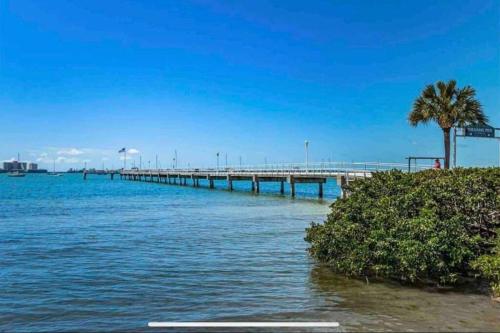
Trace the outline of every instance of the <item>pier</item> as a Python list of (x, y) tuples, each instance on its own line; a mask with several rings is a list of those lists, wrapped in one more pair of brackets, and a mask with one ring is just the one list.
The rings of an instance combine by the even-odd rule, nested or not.
[(347, 163), (337, 162), (335, 163), (292, 164), (228, 167), (221, 169), (148, 169), (142, 170), (136, 169), (124, 170), (120, 171), (120, 178), (125, 180), (151, 182), (183, 186), (200, 187), (200, 180), (207, 180), (208, 188), (214, 189), (216, 180), (225, 181), (225, 187), (230, 191), (234, 191), (233, 183), (239, 181), (250, 181), (250, 190), (256, 194), (260, 193), (260, 184), (264, 182), (274, 182), (280, 184), (280, 194), (285, 194), (285, 182), (289, 188), (290, 197), (296, 197), (296, 186), (303, 184), (318, 184), (318, 197), (323, 198), (324, 193), (323, 189), (325, 182), (334, 178), (341, 189), (341, 196), (346, 197), (345, 186), (357, 179), (371, 177), (374, 172), (396, 169), (406, 171), (407, 164), (369, 162), (355, 163)]

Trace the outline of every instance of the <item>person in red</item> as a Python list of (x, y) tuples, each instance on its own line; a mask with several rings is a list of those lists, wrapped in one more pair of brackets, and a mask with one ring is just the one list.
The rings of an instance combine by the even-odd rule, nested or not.
[(441, 169), (441, 164), (439, 159), (435, 159), (433, 168), (436, 169)]

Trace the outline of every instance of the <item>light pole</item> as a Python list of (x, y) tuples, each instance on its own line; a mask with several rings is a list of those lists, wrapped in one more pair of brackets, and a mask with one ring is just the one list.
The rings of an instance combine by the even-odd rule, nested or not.
[(217, 173), (219, 170), (219, 154), (221, 153), (217, 152), (216, 154), (217, 158)]
[(151, 169), (150, 164), (151, 164), (149, 159), (148, 161), (148, 170), (150, 170)]
[(177, 168), (178, 163), (177, 150), (174, 150), (175, 158), (175, 168)]
[(158, 156), (156, 153), (155, 159), (156, 157), (155, 162), (156, 171), (158, 168)]
[(228, 166), (227, 153), (225, 153), (225, 164), (226, 170)]
[(306, 165), (306, 171), (308, 171), (308, 162), (309, 160), (308, 155), (308, 151), (309, 141), (307, 140), (305, 140), (305, 149)]
[(139, 169), (143, 170), (142, 169), (142, 155), (140, 155), (139, 158), (140, 159), (139, 162)]
[(500, 166), (500, 137), (498, 138), (499, 150), (499, 168)]
[(242, 166), (242, 158), (243, 157), (239, 156), (239, 163), (240, 169)]
[(457, 154), (457, 129), (458, 128), (454, 127), (453, 145), (454, 150), (453, 151), (453, 167), (456, 168)]

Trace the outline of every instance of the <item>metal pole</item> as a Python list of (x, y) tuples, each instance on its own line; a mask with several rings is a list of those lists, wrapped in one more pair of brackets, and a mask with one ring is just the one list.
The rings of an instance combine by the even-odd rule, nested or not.
[(140, 160), (139, 165), (140, 163), (139, 169), (142, 169), (142, 155), (140, 155)]
[(158, 169), (158, 156), (156, 153), (156, 157), (155, 164), (156, 169)]
[(243, 157), (239, 156), (239, 163), (240, 169), (242, 166), (242, 158)]
[(453, 157), (453, 167), (456, 168), (457, 150), (457, 129), (458, 128), (454, 127), (454, 133), (453, 144), (454, 148)]
[(500, 166), (500, 137), (498, 138), (499, 148), (499, 168)]
[(126, 170), (126, 158), (127, 160), (126, 155), (126, 147), (124, 150), (124, 170)]
[(178, 164), (177, 151), (178, 150), (173, 151), (175, 152), (175, 168), (177, 168)]
[(217, 173), (219, 170), (219, 153), (218, 151), (216, 155), (217, 157)]
[(308, 171), (308, 149), (309, 143), (306, 139), (305, 141), (305, 147), (306, 163), (306, 171)]

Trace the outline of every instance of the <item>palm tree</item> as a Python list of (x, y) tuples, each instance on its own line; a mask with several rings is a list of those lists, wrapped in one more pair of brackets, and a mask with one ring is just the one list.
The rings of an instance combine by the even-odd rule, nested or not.
[(460, 89), (456, 85), (456, 80), (451, 80), (447, 83), (439, 80), (435, 85), (427, 85), (420, 95), (415, 101), (412, 109), (408, 117), (409, 121), (412, 126), (416, 126), (420, 123), (427, 123), (434, 120), (443, 130), (444, 137), (445, 159), (444, 167), (448, 170), (450, 163), (450, 131), (452, 127), (457, 126), (461, 127), (473, 124), (485, 124), (488, 120), (482, 110), (481, 104), (475, 97), (475, 91), (470, 85)]

